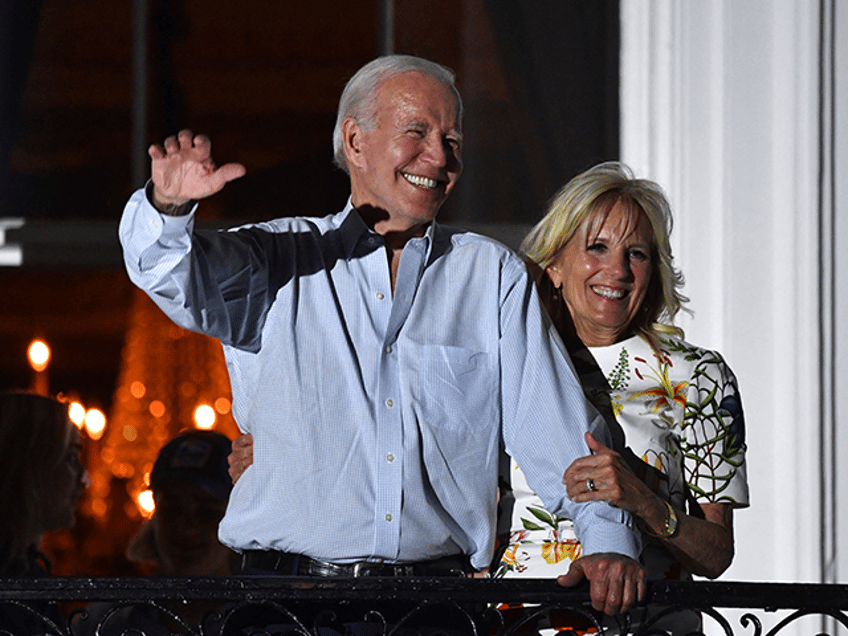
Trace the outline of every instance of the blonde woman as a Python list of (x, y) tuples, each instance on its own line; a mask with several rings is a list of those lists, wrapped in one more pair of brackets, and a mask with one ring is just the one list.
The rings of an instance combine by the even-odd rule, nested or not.
[[(656, 182), (636, 178), (625, 165), (614, 162), (597, 165), (568, 182), (553, 199), (544, 217), (524, 240), (521, 250), (536, 271), (539, 291), (570, 354), (586, 394), (607, 421), (613, 436), (612, 449), (586, 434), (591, 454), (575, 461), (564, 474), (569, 496), (576, 502), (603, 500), (632, 513), (643, 533), (644, 547), (641, 558), (650, 580), (685, 580), (697, 575), (714, 578), (725, 572), (734, 557), (733, 510), (749, 505), (746, 475), (744, 419), (735, 377), (719, 353), (687, 343), (673, 321), (687, 299), (679, 293), (683, 277), (673, 266), (669, 237), (672, 221), (668, 200)], [(502, 520), (510, 526), (501, 533), (504, 554), (493, 570), (495, 576), (557, 577), (567, 571), (571, 562), (581, 556), (581, 545), (570, 521), (548, 513), (526, 484), (520, 467), (512, 461), (503, 473)]]

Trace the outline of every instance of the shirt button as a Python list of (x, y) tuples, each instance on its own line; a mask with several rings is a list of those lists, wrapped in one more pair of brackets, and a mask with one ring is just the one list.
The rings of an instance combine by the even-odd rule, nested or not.
[(385, 349), (386, 353), (390, 354), (392, 352), (392, 348), (391, 345), (387, 345)]
[(381, 293), (377, 293), (376, 296), (377, 299), (380, 300), (384, 299), (384, 295)]
[(393, 408), (393, 400), (391, 399), (387, 399), (385, 403), (387, 407), (391, 408), (392, 406)]
[(385, 516), (385, 518), (387, 522), (391, 522), (392, 521), (392, 517), (391, 513), (387, 513)]
[(390, 453), (386, 457), (387, 461), (391, 463), (392, 462), (393, 462), (395, 458), (394, 455)]

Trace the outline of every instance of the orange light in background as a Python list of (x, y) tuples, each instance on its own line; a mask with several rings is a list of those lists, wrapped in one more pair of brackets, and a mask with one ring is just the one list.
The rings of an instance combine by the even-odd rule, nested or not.
[(126, 424), (123, 428), (122, 432), (123, 436), (127, 441), (132, 442), (136, 441), (138, 434), (136, 427), (130, 424)]
[(97, 517), (101, 517), (105, 516), (108, 511), (108, 505), (104, 499), (94, 499), (91, 503), (91, 510)]
[(86, 431), (90, 438), (94, 440), (99, 440), (105, 431), (106, 423), (106, 418), (104, 413), (100, 409), (92, 408), (85, 413), (84, 423)]
[(152, 491), (147, 489), (138, 494), (136, 498), (136, 502), (143, 517), (148, 518), (152, 517), (155, 510), (155, 503)]
[(48, 345), (43, 340), (37, 339), (31, 342), (27, 352), (30, 365), (37, 372), (43, 372), (47, 367), (49, 363), (51, 355), (51, 351)]
[(230, 402), (227, 398), (221, 397), (214, 402), (215, 409), (218, 413), (222, 415), (226, 415), (230, 412), (231, 406)]
[(130, 392), (132, 396), (138, 399), (142, 398), (146, 393), (146, 387), (143, 382), (137, 381), (133, 381), (130, 386)]
[(166, 407), (160, 400), (155, 400), (150, 403), (149, 408), (149, 412), (156, 418), (160, 418), (164, 415), (166, 411)]
[(216, 420), (215, 410), (211, 406), (204, 404), (197, 406), (194, 412), (194, 420), (196, 428), (203, 430), (210, 430), (214, 427)]
[(135, 468), (130, 462), (116, 462), (111, 465), (112, 474), (120, 479), (130, 479), (136, 473)]
[(78, 429), (83, 429), (84, 427), (86, 412), (85, 407), (80, 402), (74, 401), (68, 405), (68, 411), (69, 419), (76, 425)]

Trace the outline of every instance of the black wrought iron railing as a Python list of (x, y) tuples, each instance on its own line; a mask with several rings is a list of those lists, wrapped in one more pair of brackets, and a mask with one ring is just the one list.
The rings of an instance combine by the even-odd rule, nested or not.
[(30, 636), (34, 634), (157, 636), (170, 633), (196, 636), (288, 634), (323, 636), (332, 627), (342, 634), (353, 624), (375, 636), (400, 636), (418, 625), (438, 625), (455, 634), (506, 636), (533, 634), (551, 617), (558, 626), (570, 626), (575, 633), (605, 632), (643, 634), (665, 633), (665, 627), (686, 625), (709, 634), (768, 636), (779, 634), (848, 634), (848, 585), (724, 582), (650, 583), (644, 604), (626, 619), (612, 620), (592, 611), (587, 588), (564, 589), (551, 580), (518, 579), (380, 578), (339, 579), (238, 577), (210, 579), (188, 578), (56, 578), (0, 580), (0, 635)]

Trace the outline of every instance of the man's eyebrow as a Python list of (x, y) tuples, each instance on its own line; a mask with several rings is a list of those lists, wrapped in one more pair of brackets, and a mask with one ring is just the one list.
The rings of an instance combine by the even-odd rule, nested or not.
[(427, 127), (428, 125), (426, 121), (418, 119), (413, 119), (409, 120), (406, 120), (401, 123), (402, 126), (406, 128), (413, 127)]
[[(417, 127), (430, 128), (430, 124), (424, 120), (415, 119), (402, 122), (401, 126), (404, 128), (413, 128)], [(462, 134), (461, 129), (456, 128), (452, 128), (443, 133), (446, 135), (452, 136), (462, 140), (463, 135)]]

